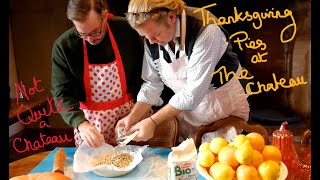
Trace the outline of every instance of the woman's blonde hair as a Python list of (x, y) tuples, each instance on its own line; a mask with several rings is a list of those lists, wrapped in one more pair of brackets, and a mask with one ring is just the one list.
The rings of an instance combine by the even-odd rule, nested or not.
[[(171, 11), (175, 13), (175, 14), (179, 16), (182, 12), (186, 5), (182, 0), (130, 0), (128, 7), (128, 13), (126, 13), (129, 23), (132, 27), (136, 27), (140, 25), (149, 19), (155, 20), (155, 21), (160, 23), (161, 22), (166, 18), (167, 12)], [(142, 13), (145, 17), (146, 18), (136, 18)]]

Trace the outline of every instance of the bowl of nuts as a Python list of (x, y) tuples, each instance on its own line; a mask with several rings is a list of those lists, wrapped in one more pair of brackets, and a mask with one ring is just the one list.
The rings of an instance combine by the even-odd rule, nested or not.
[(119, 146), (114, 147), (110, 145), (106, 144), (101, 147), (97, 148), (79, 147), (74, 156), (74, 160), (73, 171), (76, 172), (87, 172), (91, 171), (100, 176), (109, 177), (116, 177), (125, 175), (129, 173), (143, 160), (142, 153), (148, 146), (137, 146), (133, 145)]
[(127, 168), (133, 161), (135, 156), (134, 155), (134, 154), (126, 152), (115, 152), (113, 153), (109, 153), (105, 155), (105, 157), (96, 165), (100, 167), (98, 168), (93, 170), (93, 172), (100, 176), (111, 177), (123, 176), (124, 175), (132, 171), (134, 167), (132, 168)]

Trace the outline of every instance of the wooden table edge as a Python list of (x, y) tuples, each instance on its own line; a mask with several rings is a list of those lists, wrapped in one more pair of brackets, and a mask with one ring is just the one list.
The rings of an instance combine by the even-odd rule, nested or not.
[(53, 151), (47, 151), (39, 153), (23, 158), (13, 162), (9, 163), (9, 178), (22, 175), (26, 175), (27, 174), (31, 171), (45, 158)]

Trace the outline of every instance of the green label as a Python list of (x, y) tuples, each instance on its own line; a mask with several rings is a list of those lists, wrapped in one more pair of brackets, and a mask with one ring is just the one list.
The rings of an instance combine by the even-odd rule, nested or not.
[(181, 170), (180, 166), (175, 166), (175, 176), (179, 176), (189, 174), (191, 173), (191, 169), (190, 168), (182, 169)]

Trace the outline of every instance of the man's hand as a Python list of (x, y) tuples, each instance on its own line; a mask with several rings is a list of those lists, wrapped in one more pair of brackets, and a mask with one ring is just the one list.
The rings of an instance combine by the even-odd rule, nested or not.
[(80, 132), (80, 135), (81, 137), (88, 146), (96, 148), (102, 145), (104, 141), (104, 136), (98, 131), (96, 127), (92, 125), (87, 121), (84, 121), (79, 124), (78, 128)]
[(156, 125), (149, 117), (141, 121), (134, 125), (128, 130), (127, 134), (131, 134), (136, 131), (139, 131), (139, 133), (133, 140), (138, 142), (141, 141), (146, 141), (153, 137), (156, 126)]

